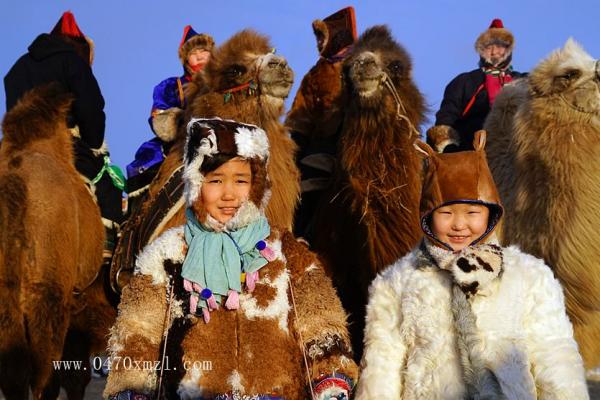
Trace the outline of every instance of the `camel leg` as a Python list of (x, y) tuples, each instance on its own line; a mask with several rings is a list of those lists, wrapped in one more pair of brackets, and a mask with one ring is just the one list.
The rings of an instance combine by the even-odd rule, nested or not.
[(60, 382), (58, 372), (54, 370), (46, 386), (43, 391), (41, 398), (43, 400), (56, 400), (60, 393)]
[(0, 354), (0, 388), (6, 400), (29, 400), (29, 386), (31, 374), (31, 366), (29, 362), (28, 351), (25, 346), (17, 346)]
[(61, 360), (62, 351), (69, 321), (70, 309), (60, 287), (53, 287), (52, 283), (47, 282), (43, 284), (35, 284), (29, 292), (29, 301), (26, 306), (30, 348), (32, 352), (32, 365), (31, 388), (34, 400), (41, 399), (43, 391), (48, 384), (54, 372), (58, 372), (52, 362)]
[(91, 366), (89, 362), (90, 353), (89, 338), (85, 333), (78, 331), (70, 330), (68, 331), (63, 354), (63, 360), (72, 360), (81, 362), (81, 369), (74, 371), (62, 372), (60, 381), (66, 392), (69, 400), (83, 400), (86, 387), (91, 379)]

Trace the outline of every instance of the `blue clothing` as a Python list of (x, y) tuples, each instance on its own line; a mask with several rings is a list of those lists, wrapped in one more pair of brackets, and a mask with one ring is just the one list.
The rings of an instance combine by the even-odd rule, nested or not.
[(152, 130), (153, 128), (152, 123), (152, 119), (156, 112), (175, 107), (182, 109), (184, 109), (186, 105), (186, 101), (183, 92), (183, 87), (190, 79), (189, 75), (184, 75), (180, 77), (171, 77), (164, 80), (155, 86), (153, 93), (153, 103), (149, 123)]

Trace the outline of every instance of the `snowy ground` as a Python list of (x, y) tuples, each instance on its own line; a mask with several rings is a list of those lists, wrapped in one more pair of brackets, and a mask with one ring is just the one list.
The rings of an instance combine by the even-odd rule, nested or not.
[[(102, 393), (106, 380), (103, 378), (93, 378), (86, 390), (85, 400), (98, 400), (102, 399)], [(600, 400), (600, 382), (588, 382), (590, 390), (590, 400)], [(61, 400), (66, 400), (66, 397), (63, 392), (59, 398)], [(4, 396), (0, 395), (0, 400), (4, 400)]]

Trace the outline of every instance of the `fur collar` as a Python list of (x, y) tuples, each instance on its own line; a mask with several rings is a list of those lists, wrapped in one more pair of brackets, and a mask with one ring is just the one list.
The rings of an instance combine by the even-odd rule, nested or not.
[(475, 295), (481, 295), (486, 296), (491, 294), (498, 283), (497, 278), (501, 276), (503, 268), (503, 250), (494, 239), (489, 243), (481, 244), (474, 246), (469, 246), (458, 252), (453, 252), (437, 246), (427, 239), (424, 239), (421, 246), (421, 259), (428, 265), (434, 264), (436, 267), (450, 272), (454, 282), (469, 298)]

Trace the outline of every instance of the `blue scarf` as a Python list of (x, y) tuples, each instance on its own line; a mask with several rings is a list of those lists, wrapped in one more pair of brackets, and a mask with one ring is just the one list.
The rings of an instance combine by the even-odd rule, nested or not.
[[(218, 232), (208, 228), (198, 222), (192, 210), (188, 208), (186, 212), (187, 221), (184, 230), (185, 240), (188, 246), (188, 251), (184, 260), (181, 275), (185, 279), (198, 284), (203, 288), (210, 289), (220, 304), (222, 296), (226, 296), (230, 289), (241, 293), (241, 272), (251, 273), (258, 270), (267, 264), (267, 260), (261, 256), (256, 246), (257, 242), (264, 240), (270, 235), (270, 226), (264, 215), (247, 225), (230, 232)], [(199, 305), (206, 307), (206, 301), (200, 301)]]

